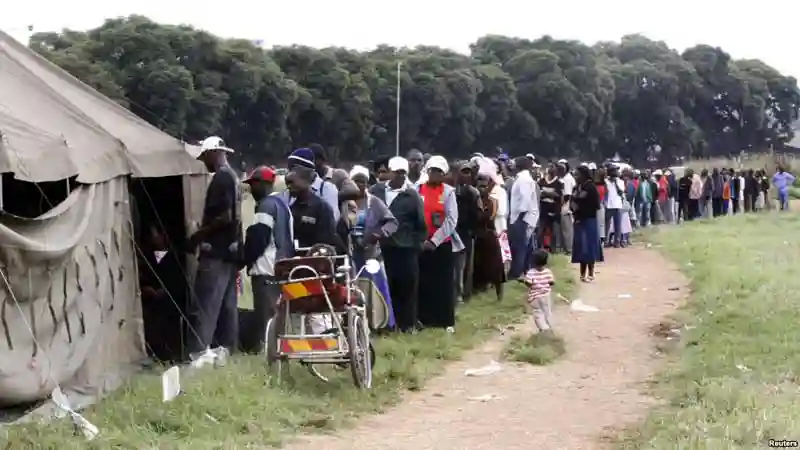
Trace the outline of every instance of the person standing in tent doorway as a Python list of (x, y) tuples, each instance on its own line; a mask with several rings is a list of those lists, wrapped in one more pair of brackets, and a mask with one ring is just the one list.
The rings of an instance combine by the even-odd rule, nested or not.
[(219, 345), (231, 352), (236, 348), (238, 336), (238, 320), (236, 282), (243, 251), (241, 215), (241, 194), (237, 175), (227, 162), (227, 155), (234, 151), (227, 147), (221, 138), (214, 136), (205, 139), (201, 144), (201, 151), (198, 157), (210, 172), (214, 174), (207, 190), (200, 228), (190, 236), (188, 247), (189, 253), (198, 250), (198, 266), (193, 291), (193, 296), (188, 308), (188, 317), (190, 324), (187, 340), (188, 351), (193, 359), (213, 345)]
[(243, 262), (251, 279), (254, 311), (257, 323), (256, 334), (259, 338), (259, 348), (263, 348), (266, 325), (275, 313), (275, 309), (280, 293), (280, 287), (275, 283), (274, 268), (276, 261), (292, 257), (294, 253), (294, 244), (291, 213), (287, 204), (278, 195), (271, 195), (276, 176), (273, 170), (265, 166), (259, 166), (243, 181), (250, 186), (250, 191), (255, 201), (254, 223), (246, 229)]

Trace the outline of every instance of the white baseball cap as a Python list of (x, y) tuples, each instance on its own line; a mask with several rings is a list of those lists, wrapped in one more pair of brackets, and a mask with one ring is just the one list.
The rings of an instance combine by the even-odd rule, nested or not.
[(222, 138), (215, 136), (210, 136), (203, 140), (200, 145), (201, 149), (201, 155), (207, 151), (214, 150), (221, 150), (233, 154), (234, 150), (226, 146)]
[(659, 169), (658, 169), (653, 172), (653, 175), (662, 175), (662, 171)]
[(396, 156), (391, 158), (388, 162), (388, 170), (392, 172), (402, 171), (409, 172), (409, 163), (407, 159), (400, 156)]

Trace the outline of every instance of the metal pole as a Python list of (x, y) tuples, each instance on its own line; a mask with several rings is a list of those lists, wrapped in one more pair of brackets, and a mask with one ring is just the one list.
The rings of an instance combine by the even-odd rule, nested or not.
[(400, 156), (400, 120), (401, 98), (401, 68), (402, 62), (398, 61), (397, 66), (397, 86), (396, 109), (396, 156)]

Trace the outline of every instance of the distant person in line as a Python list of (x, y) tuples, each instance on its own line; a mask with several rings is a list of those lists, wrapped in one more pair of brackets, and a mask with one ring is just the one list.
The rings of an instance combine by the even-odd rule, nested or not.
[(573, 234), (573, 222), (572, 213), (569, 208), (570, 199), (576, 183), (571, 171), (569, 164), (566, 160), (562, 159), (557, 163), (557, 174), (560, 178), (562, 185), (563, 196), (561, 204), (560, 235), (559, 243), (561, 248), (559, 250), (564, 251), (568, 255), (571, 251), (571, 246)]
[(576, 172), (576, 187), (572, 195), (570, 207), (573, 213), (574, 223), (574, 235), (571, 262), (580, 265), (580, 279), (584, 282), (593, 282), (595, 273), (595, 263), (603, 261), (603, 250), (601, 245), (597, 211), (601, 209), (601, 202), (597, 187), (587, 166), (579, 166)]
[(508, 276), (511, 279), (516, 279), (522, 276), (530, 266), (530, 258), (534, 248), (534, 238), (539, 219), (539, 201), (537, 193), (537, 186), (531, 174), (533, 162), (530, 158), (520, 157), (515, 160), (515, 165), (518, 171), (512, 186), (510, 194), (509, 222), (508, 233), (512, 256), (512, 261)]
[(407, 180), (413, 185), (424, 183), (424, 177), (423, 168), (425, 163), (422, 152), (416, 149), (412, 149), (406, 155), (409, 165), (409, 170), (407, 176)]
[(333, 170), (328, 163), (327, 153), (321, 145), (316, 143), (312, 143), (307, 147), (312, 150), (314, 157), (315, 170), (318, 176), (327, 181), (331, 181), (332, 177), (332, 172)]
[[(350, 178), (358, 188), (358, 197), (353, 201), (354, 207), (348, 218), (352, 257), (355, 270), (359, 271), (369, 259), (375, 259), (382, 263), (383, 258), (380, 250), (380, 242), (392, 236), (398, 230), (398, 222), (384, 202), (376, 196), (368, 192), (369, 171), (365, 166), (356, 165), (351, 169)], [(368, 283), (362, 283), (362, 287), (367, 295), (373, 310), (379, 307), (387, 311), (387, 326), (391, 329), (395, 328), (395, 322), (392, 307), (392, 299), (386, 274), (383, 263), (380, 270), (373, 275), (363, 270), (361, 278)]]
[[(312, 181), (310, 187), (311, 192), (324, 200), (332, 209), (334, 216), (334, 222), (338, 222), (340, 215), (340, 206), (339, 191), (334, 183), (325, 179), (318, 174), (314, 151), (308, 148), (300, 148), (293, 151), (288, 158), (287, 165), (289, 172), (298, 167), (306, 168), (311, 170)], [(294, 201), (294, 199), (288, 190), (281, 195), (290, 207)], [(305, 174), (308, 171), (301, 171)], [(288, 182), (286, 184), (288, 188)]]
[(419, 193), (422, 198), (428, 238), (423, 243), (419, 263), (420, 278), (419, 283), (419, 318), (424, 327), (444, 328), (453, 333), (455, 322), (455, 285), (453, 281), (455, 262), (455, 253), (465, 248), (456, 231), (458, 220), (458, 207), (454, 188), (444, 183), (445, 176), (449, 170), (449, 164), (445, 158), (435, 154), (429, 160), (427, 166), (428, 177), (426, 182), (419, 187)]
[(207, 190), (201, 227), (190, 236), (187, 248), (189, 252), (199, 251), (197, 272), (194, 285), (194, 297), (188, 307), (188, 317), (190, 325), (187, 338), (187, 345), (191, 356), (196, 356), (214, 344), (227, 348), (230, 353), (236, 350), (238, 338), (238, 319), (236, 281), (242, 257), (241, 193), (238, 177), (227, 161), (227, 155), (233, 152), (220, 137), (210, 137), (201, 142), (201, 152), (198, 157), (210, 172), (214, 173)]
[[(397, 221), (397, 230), (391, 235), (380, 240), (380, 248), (384, 261), (397, 327), (402, 332), (410, 333), (417, 330), (418, 314), (419, 258), (422, 246), (427, 237), (426, 223), (422, 200), (416, 188), (408, 182), (409, 163), (404, 157), (392, 157), (386, 164), (391, 178), (370, 188), (370, 193), (385, 203)], [(378, 179), (386, 179), (379, 171)]]
[(772, 176), (772, 183), (776, 188), (778, 192), (778, 199), (781, 211), (789, 210), (789, 191), (796, 179), (796, 177), (785, 171), (784, 165), (778, 165), (776, 173)]
[(287, 204), (277, 195), (272, 194), (274, 184), (276, 177), (273, 170), (265, 166), (259, 166), (243, 181), (250, 186), (251, 195), (255, 201), (254, 222), (245, 232), (244, 265), (251, 278), (254, 311), (257, 322), (256, 334), (259, 339), (259, 348), (263, 348), (266, 325), (274, 315), (277, 302), (281, 294), (279, 285), (275, 284), (274, 269), (276, 261), (292, 257), (294, 253), (292, 216)]

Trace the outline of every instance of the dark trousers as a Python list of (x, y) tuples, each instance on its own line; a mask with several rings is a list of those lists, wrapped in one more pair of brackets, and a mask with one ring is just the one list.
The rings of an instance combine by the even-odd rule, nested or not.
[(694, 220), (700, 216), (700, 199), (688, 199), (688, 213), (687, 220)]
[(509, 243), (512, 255), (512, 259), (510, 268), (508, 278), (513, 280), (520, 277), (530, 268), (532, 248), (533, 241), (529, 233), (527, 224), (520, 217), (513, 223), (509, 225), (508, 230)]
[(265, 336), (266, 326), (269, 321), (276, 313), (276, 306), (281, 294), (280, 286), (274, 283), (275, 278), (273, 276), (261, 275), (251, 276), (251, 286), (252, 290), (256, 332), (258, 337), (258, 341), (262, 348), (265, 341)]
[(733, 214), (737, 214), (740, 212), (739, 209), (739, 202), (737, 198), (733, 198), (732, 201), (732, 210)]
[(712, 198), (712, 207), (713, 217), (717, 217), (723, 214), (723, 202), (722, 198)]
[(561, 214), (559, 213), (554, 215), (544, 214), (540, 215), (539, 225), (537, 228), (537, 237), (536, 241), (539, 246), (544, 247), (545, 237), (549, 232), (550, 241), (548, 246), (550, 251), (554, 252), (558, 250), (561, 239), (561, 230), (560, 226)]
[(189, 353), (196, 353), (217, 345), (225, 347), (232, 352), (236, 350), (238, 338), (238, 318), (236, 284), (236, 279), (238, 271), (235, 264), (215, 258), (201, 256), (199, 260), (192, 298), (189, 303), (187, 313), (189, 324), (187, 332), (187, 344)]
[(755, 204), (756, 196), (753, 194), (749, 193), (745, 193), (743, 198), (744, 202), (744, 213), (756, 211), (755, 210)]
[[(611, 209), (607, 208), (605, 211), (605, 219), (606, 241), (607, 245), (613, 245), (617, 247), (620, 245), (622, 235), (621, 230), (622, 213), (621, 209)], [(613, 229), (614, 227), (613, 238), (613, 244), (611, 238), (610, 226), (613, 222)]]
[(389, 288), (392, 298), (392, 305), (398, 329), (402, 331), (408, 331), (414, 328), (418, 321), (418, 295), (419, 273), (419, 250), (412, 248), (392, 247), (388, 246), (381, 249), (384, 264)]
[(678, 217), (676, 222), (684, 221), (689, 220), (689, 203), (688, 199), (684, 199), (679, 201), (678, 206)]

